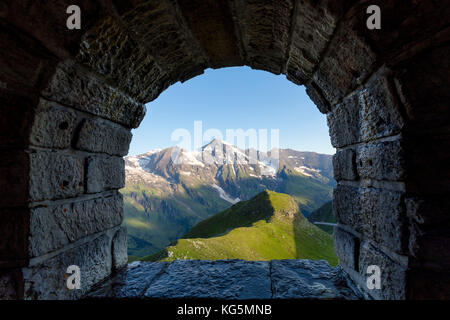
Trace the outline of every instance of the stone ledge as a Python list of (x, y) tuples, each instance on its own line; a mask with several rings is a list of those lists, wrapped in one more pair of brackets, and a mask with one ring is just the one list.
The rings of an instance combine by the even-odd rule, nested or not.
[(177, 260), (173, 262), (135, 262), (128, 265), (127, 269), (100, 285), (88, 294), (86, 298), (104, 298), (161, 299), (196, 298), (231, 299), (235, 300), (250, 299), (358, 299), (362, 296), (353, 291), (347, 284), (345, 275), (340, 267), (332, 268), (326, 261), (298, 260), (251, 261), (233, 260), (205, 261), (201, 260)]

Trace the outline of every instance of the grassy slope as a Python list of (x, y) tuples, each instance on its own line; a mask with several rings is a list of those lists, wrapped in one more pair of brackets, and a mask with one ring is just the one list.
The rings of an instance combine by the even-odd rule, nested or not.
[(332, 237), (312, 224), (299, 212), (296, 204), (290, 196), (272, 192), (263, 192), (251, 200), (240, 203), (221, 213), (198, 224), (188, 233), (174, 244), (156, 255), (145, 258), (144, 260), (161, 260), (166, 261), (178, 259), (205, 259), (209, 260), (226, 259), (263, 260), (282, 259), (326, 259), (333, 265), (337, 265), (337, 259), (334, 253)]

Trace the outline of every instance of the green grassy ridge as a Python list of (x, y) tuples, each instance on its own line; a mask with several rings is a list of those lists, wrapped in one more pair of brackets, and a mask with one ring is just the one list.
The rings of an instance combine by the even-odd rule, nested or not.
[(144, 258), (145, 261), (172, 261), (178, 259), (203, 259), (207, 260), (230, 259), (257, 260), (290, 259), (326, 259), (333, 265), (337, 265), (337, 258), (334, 252), (333, 241), (331, 236), (310, 223), (300, 212), (296, 203), (289, 195), (265, 191), (250, 200), (241, 202), (222, 212), (198, 224), (180, 239), (164, 250), (154, 255)]

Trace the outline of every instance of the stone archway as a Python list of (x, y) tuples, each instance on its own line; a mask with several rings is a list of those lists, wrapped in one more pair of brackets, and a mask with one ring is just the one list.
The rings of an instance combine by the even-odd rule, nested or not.
[[(449, 138), (448, 86), (449, 58), (449, 6), (446, 2), (415, 1), (329, 1), (295, 0), (273, 1), (250, 0), (76, 1), (82, 11), (82, 30), (66, 29), (66, 8), (73, 3), (64, 0), (54, 4), (42, 4), (30, 1), (6, 1), (0, 8), (2, 57), (0, 126), (1, 147), (0, 164), (0, 296), (7, 298), (41, 299), (46, 298), (77, 298), (95, 284), (126, 264), (126, 232), (121, 226), (123, 211), (119, 190), (124, 184), (124, 167), (122, 156), (126, 155), (131, 138), (130, 129), (138, 126), (145, 113), (144, 104), (154, 99), (171, 84), (189, 79), (209, 68), (246, 65), (278, 74), (285, 74), (293, 83), (305, 85), (311, 98), (327, 117), (333, 146), (338, 150), (334, 160), (335, 179), (339, 182), (334, 197), (334, 209), (339, 225), (335, 233), (336, 250), (343, 268), (368, 296), (382, 299), (449, 298), (450, 252), (445, 245), (449, 238), (449, 175), (447, 171)], [(64, 276), (68, 265), (80, 265), (84, 281), (83, 291), (66, 290)], [(366, 267), (379, 264), (382, 272), (383, 291), (370, 291), (365, 287)], [(369, 4), (378, 4), (382, 11), (382, 30), (368, 30), (366, 9)]]

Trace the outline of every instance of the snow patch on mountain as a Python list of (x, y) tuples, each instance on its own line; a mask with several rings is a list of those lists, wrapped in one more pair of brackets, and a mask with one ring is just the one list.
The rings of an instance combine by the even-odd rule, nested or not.
[(221, 198), (226, 201), (230, 203), (234, 204), (242, 200), (239, 198), (234, 199), (229, 195), (219, 186), (215, 184), (212, 185), (212, 186), (219, 194), (220, 198)]

